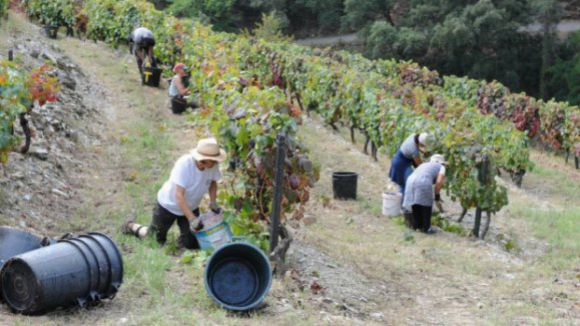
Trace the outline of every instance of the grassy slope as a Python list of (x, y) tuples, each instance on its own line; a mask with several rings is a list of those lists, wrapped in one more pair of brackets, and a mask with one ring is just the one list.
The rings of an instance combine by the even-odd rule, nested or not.
[[(297, 239), (320, 249), (339, 264), (354, 268), (370, 289), (384, 287), (386, 292), (361, 309), (364, 313), (381, 312), (388, 324), (503, 325), (541, 323), (579, 323), (577, 276), (580, 267), (579, 250), (580, 217), (578, 183), (579, 174), (548, 155), (534, 154), (538, 167), (524, 178), (524, 190), (510, 189), (510, 205), (494, 218), (492, 226), (500, 229), (483, 242), (441, 232), (433, 236), (407, 232), (397, 220), (380, 216), (382, 194), (389, 162), (383, 157), (377, 165), (343, 138), (347, 133), (337, 134), (322, 126), (314, 119), (307, 119), (301, 130), (301, 136), (322, 166), (322, 177), (312, 194), (307, 213), (319, 221), (314, 225), (296, 230)], [(248, 324), (302, 325), (323, 324), (356, 324), (355, 319), (341, 318), (339, 310), (322, 314), (309, 303), (313, 296), (307, 292), (297, 295), (289, 291), (285, 281), (276, 279), (266, 302), (271, 306), (249, 319), (233, 317), (220, 309), (207, 296), (203, 287), (203, 271), (192, 266), (180, 264), (179, 259), (153, 243), (121, 235), (117, 228), (126, 214), (136, 214), (140, 223), (148, 223), (156, 192), (177, 157), (189, 149), (203, 132), (203, 126), (192, 127), (185, 118), (173, 116), (165, 107), (166, 91), (140, 86), (133, 60), (125, 51), (110, 50), (101, 44), (62, 38), (54, 42), (107, 90), (102, 102), (111, 119), (102, 136), (105, 140), (101, 146), (87, 149), (97, 151), (103, 156), (87, 173), (86, 200), (69, 223), (74, 230), (97, 230), (113, 235), (123, 252), (125, 264), (125, 283), (116, 299), (88, 312), (57, 312), (41, 317), (16, 317), (0, 314), (0, 321), (15, 324), (78, 325), (88, 323), (112, 325)], [(332, 200), (331, 171), (347, 170), (359, 172), (358, 202), (344, 202)], [(11, 31), (28, 29), (20, 22), (12, 22)], [(503, 239), (508, 237), (515, 247), (507, 253)], [(455, 215), (460, 209), (447, 201), (447, 205)], [(284, 301), (290, 308), (280, 309)]]

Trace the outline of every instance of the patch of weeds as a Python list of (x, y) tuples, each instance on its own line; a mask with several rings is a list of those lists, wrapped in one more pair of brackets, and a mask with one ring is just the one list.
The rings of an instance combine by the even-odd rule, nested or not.
[(436, 226), (447, 232), (454, 233), (462, 236), (467, 234), (466, 230), (460, 225), (458, 224), (453, 224), (446, 218), (442, 217), (439, 213), (434, 213), (432, 219), (432, 225)]
[(403, 241), (411, 243), (414, 243), (415, 241), (415, 236), (413, 231), (409, 230), (405, 230), (404, 234), (403, 235)]
[(193, 251), (187, 251), (183, 254), (181, 259), (181, 263), (186, 264), (191, 264), (196, 268), (200, 269), (203, 268), (204, 264), (211, 254), (211, 251), (207, 250), (197, 250)]
[(404, 226), (405, 224), (404, 217), (400, 216), (399, 216), (395, 218), (394, 219), (394, 220), (397, 225)]
[(175, 255), (178, 253), (179, 249), (175, 240), (176, 239), (168, 239), (164, 247), (165, 253), (168, 255), (174, 256)]
[(516, 242), (514, 240), (510, 239), (505, 243), (505, 249), (509, 252), (516, 248)]
[(353, 223), (355, 221), (351, 218), (353, 217), (350, 217), (350, 216), (346, 218), (346, 225), (349, 225)]
[(519, 250), (517, 243), (511, 236), (499, 233), (496, 237), (496, 239), (501, 246), (508, 252), (520, 251)]
[(374, 215), (380, 215), (382, 212), (382, 204), (377, 202), (376, 200), (370, 200), (367, 198), (361, 198), (359, 201), (363, 209), (369, 211)]

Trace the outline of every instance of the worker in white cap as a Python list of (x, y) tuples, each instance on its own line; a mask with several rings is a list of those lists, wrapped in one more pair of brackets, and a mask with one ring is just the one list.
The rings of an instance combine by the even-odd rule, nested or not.
[(411, 135), (404, 141), (392, 160), (389, 175), (390, 179), (399, 186), (399, 190), (404, 200), (406, 181), (413, 171), (413, 166), (417, 167), (422, 164), (420, 153), (424, 152), (429, 135), (426, 133), (417, 133)]

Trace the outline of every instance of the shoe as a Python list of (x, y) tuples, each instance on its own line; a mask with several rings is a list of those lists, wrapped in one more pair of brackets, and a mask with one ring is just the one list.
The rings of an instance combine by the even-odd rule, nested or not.
[(136, 219), (134, 216), (130, 215), (131, 216), (126, 217), (121, 227), (122, 232), (125, 234), (133, 234), (133, 232), (130, 226), (130, 225), (135, 223)]
[(437, 231), (432, 228), (430, 228), (426, 231), (424, 231), (424, 233), (429, 234), (435, 234)]

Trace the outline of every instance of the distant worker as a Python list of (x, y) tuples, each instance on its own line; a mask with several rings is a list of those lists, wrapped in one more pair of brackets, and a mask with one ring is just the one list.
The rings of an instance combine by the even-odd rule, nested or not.
[(135, 54), (137, 61), (138, 67), (141, 74), (142, 72), (142, 68), (145, 63), (145, 57), (147, 56), (149, 59), (151, 67), (157, 67), (156, 59), (154, 58), (153, 49), (156, 43), (155, 38), (152, 32), (148, 28), (140, 27), (133, 30), (129, 39), (129, 46), (130, 52)]
[(187, 107), (194, 108), (198, 107), (197, 101), (190, 96), (189, 83), (189, 68), (185, 64), (180, 62), (176, 64), (173, 69), (174, 75), (171, 80), (170, 85), (168, 90), (168, 94), (171, 99), (172, 103), (172, 109), (174, 113), (178, 114), (183, 112)]
[(443, 156), (439, 154), (434, 154), (429, 161), (420, 165), (409, 177), (406, 186), (403, 207), (412, 211), (413, 220), (410, 227), (428, 234), (436, 233), (431, 226), (432, 211), (434, 202), (441, 202), (440, 193), (442, 189), (446, 170), (445, 168), (446, 162)]
[(417, 167), (422, 164), (420, 153), (424, 151), (428, 136), (427, 132), (419, 134), (413, 134), (406, 139), (402, 144), (392, 160), (389, 175), (390, 179), (399, 186), (399, 190), (402, 195), (404, 200), (406, 181), (413, 171), (413, 167)]
[(200, 213), (199, 206), (204, 195), (208, 192), (210, 200), (210, 209), (218, 215), (222, 210), (216, 203), (218, 183), (222, 177), (218, 164), (226, 159), (226, 154), (214, 138), (200, 139), (196, 147), (188, 154), (182, 156), (176, 161), (169, 178), (157, 193), (157, 203), (153, 211), (152, 221), (149, 227), (135, 223), (135, 218), (131, 216), (124, 221), (122, 228), (123, 233), (136, 235), (137, 237), (142, 238), (149, 234), (155, 234), (158, 244), (165, 244), (168, 232), (172, 225), (177, 221), (180, 231), (178, 246), (190, 249), (199, 249), (199, 243), (191, 230), (200, 230), (204, 227), (199, 219)]

